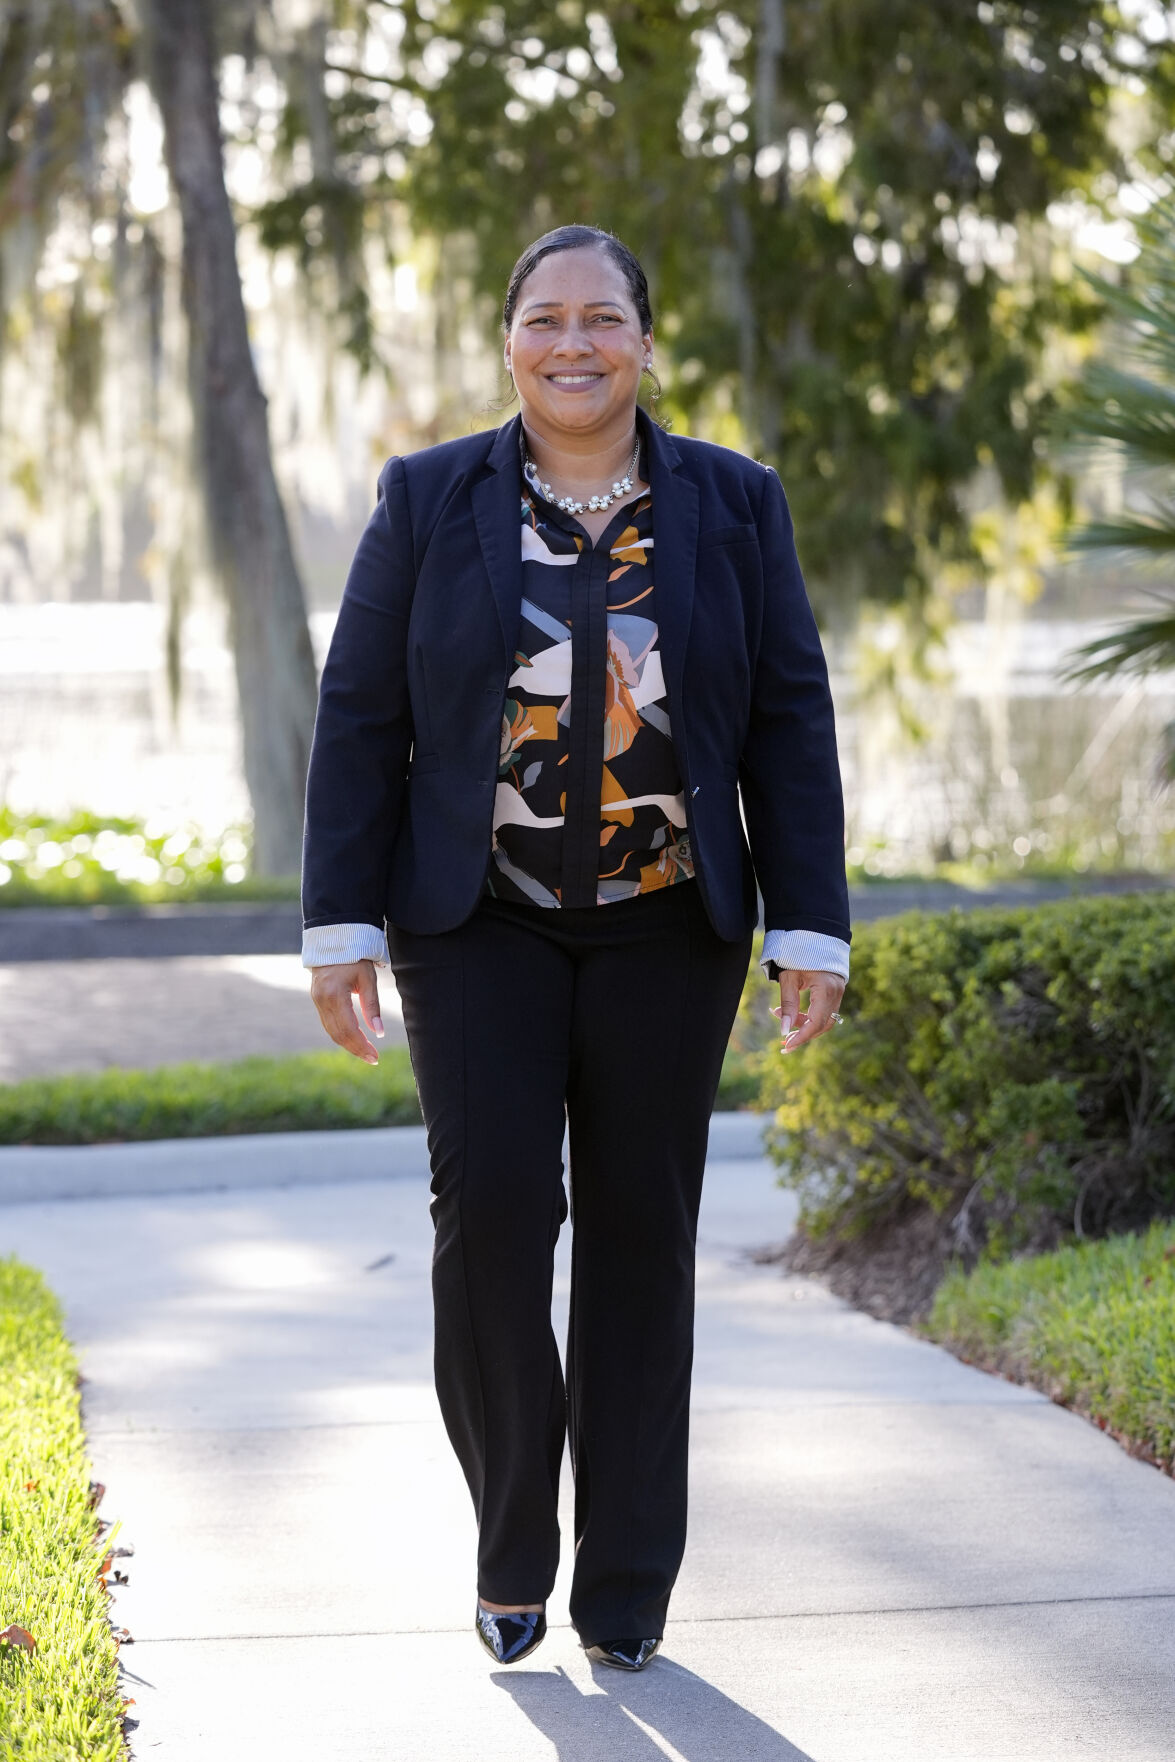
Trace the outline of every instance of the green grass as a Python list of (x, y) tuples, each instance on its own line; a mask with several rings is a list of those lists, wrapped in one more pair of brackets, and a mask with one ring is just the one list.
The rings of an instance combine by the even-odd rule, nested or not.
[(280, 1057), (257, 1056), (230, 1063), (184, 1063), (145, 1070), (115, 1069), (24, 1081), (0, 1087), (0, 1144), (74, 1144), (213, 1136), (229, 1134), (419, 1124), (420, 1116), (407, 1048), (393, 1047), (381, 1051), (379, 1066), (371, 1067), (343, 1052), (333, 1050)]
[(925, 1331), (964, 1358), (1038, 1388), (1095, 1421), (1134, 1452), (1175, 1473), (1175, 1224), (1161, 1221), (1141, 1235), (1126, 1234), (1061, 1249), (1053, 1253), (948, 1274), (937, 1293)]
[(35, 1653), (0, 1643), (0, 1762), (62, 1762), (76, 1758), (113, 1762), (124, 1755), (121, 1720), (124, 1711), (117, 1673), (118, 1649), (108, 1617), (108, 1599), (98, 1576), (109, 1538), (98, 1545), (79, 1407), (76, 1362), (63, 1333), (60, 1307), (37, 1272), (11, 1259), (0, 1259), (0, 1630), (16, 1623), (36, 1639)]
[[(276, 1057), (257, 1056), (230, 1063), (185, 1063), (144, 1070), (111, 1069), (0, 1085), (0, 1145), (41, 1144), (59, 1145), (420, 1124), (420, 1112), (407, 1048), (381, 1049), (379, 1066), (370, 1067), (337, 1050)], [(717, 1102), (719, 1109), (754, 1105), (759, 1083), (758, 1070), (734, 1048), (727, 1055)]]

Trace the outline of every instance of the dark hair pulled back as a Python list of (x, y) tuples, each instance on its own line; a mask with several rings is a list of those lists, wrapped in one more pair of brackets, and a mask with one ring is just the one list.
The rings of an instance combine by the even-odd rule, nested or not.
[(526, 280), (544, 258), (560, 251), (588, 247), (604, 249), (621, 272), (637, 312), (642, 334), (651, 330), (653, 323), (647, 280), (643, 268), (634, 253), (612, 233), (592, 226), (573, 224), (553, 229), (532, 242), (519, 257), (510, 275), (503, 310), (503, 329), (509, 332), (521, 289)]
[[(653, 322), (647, 278), (638, 258), (617, 236), (600, 228), (579, 224), (569, 224), (550, 230), (529, 244), (516, 261), (509, 278), (502, 314), (503, 332), (509, 333), (521, 290), (526, 280), (545, 257), (561, 251), (587, 247), (603, 249), (622, 274), (637, 314), (642, 335), (652, 331)], [(655, 373), (647, 369), (654, 384), (654, 397), (660, 395), (661, 388)]]

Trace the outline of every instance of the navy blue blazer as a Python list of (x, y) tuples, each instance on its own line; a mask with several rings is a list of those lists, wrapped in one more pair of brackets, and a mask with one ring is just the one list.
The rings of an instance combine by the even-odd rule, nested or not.
[[(474, 911), (488, 872), (504, 698), (521, 614), (519, 415), (501, 427), (388, 460), (380, 473), (378, 500), (350, 567), (322, 678), (307, 783), (302, 886), (304, 924), (393, 923), (423, 935), (456, 927)], [(683, 780), (695, 873), (709, 918), (720, 937), (735, 941), (757, 922), (756, 877), (770, 928), (814, 930), (850, 941), (842, 794), (826, 665), (800, 569), (786, 497), (776, 472), (728, 448), (667, 434), (637, 410), (647, 441), (654, 524), (656, 609), (674, 747)]]

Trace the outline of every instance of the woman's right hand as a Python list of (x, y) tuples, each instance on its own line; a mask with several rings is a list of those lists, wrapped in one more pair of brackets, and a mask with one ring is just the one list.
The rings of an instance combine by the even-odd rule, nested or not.
[(378, 1064), (378, 1054), (359, 1027), (352, 999), (358, 997), (363, 1016), (373, 1033), (379, 1038), (384, 1037), (374, 962), (365, 959), (355, 962), (311, 967), (311, 996), (327, 1034), (341, 1047), (369, 1064)]

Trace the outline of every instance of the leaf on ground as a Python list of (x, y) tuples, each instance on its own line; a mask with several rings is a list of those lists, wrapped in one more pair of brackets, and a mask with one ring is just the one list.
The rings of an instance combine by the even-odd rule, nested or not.
[(39, 1489), (39, 1479), (27, 1480), (24, 1484), (24, 1490), (27, 1492)]
[(106, 1493), (106, 1487), (102, 1482), (90, 1481), (89, 1486), (89, 1503), (92, 1510), (100, 1504)]
[(128, 1629), (123, 1627), (113, 1629), (113, 1636), (115, 1640), (119, 1645), (128, 1644), (134, 1644), (133, 1637)]
[(37, 1642), (28, 1630), (16, 1624), (12, 1624), (0, 1632), (0, 1641), (6, 1642), (11, 1646), (21, 1648), (31, 1653), (36, 1649)]

